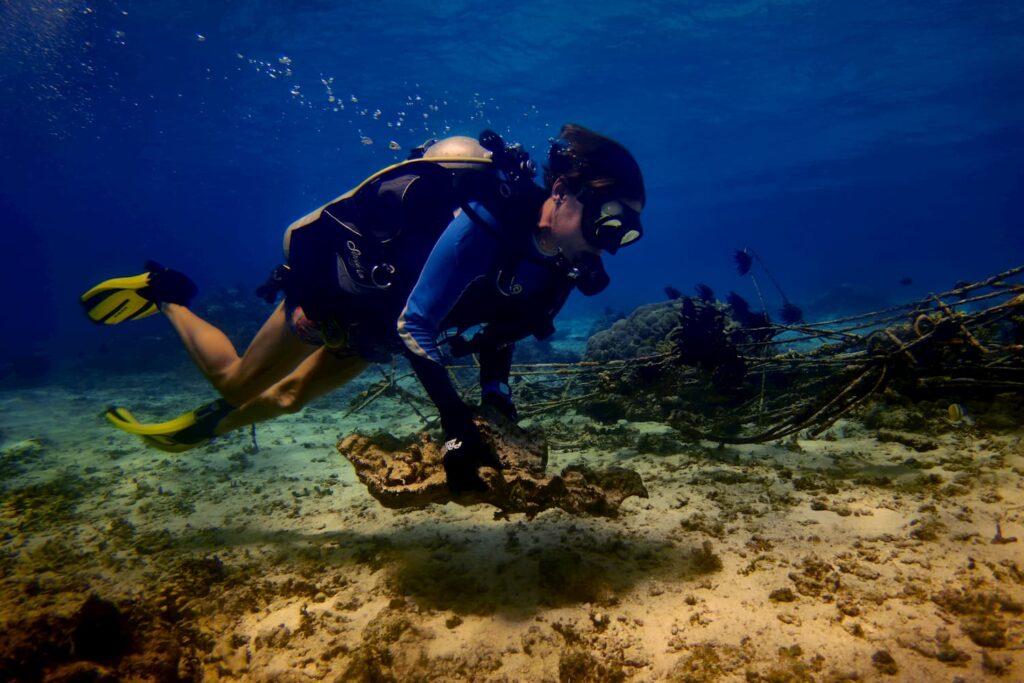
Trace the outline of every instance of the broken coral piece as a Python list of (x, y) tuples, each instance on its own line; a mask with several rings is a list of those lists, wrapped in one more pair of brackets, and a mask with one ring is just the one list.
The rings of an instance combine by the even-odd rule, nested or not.
[(440, 446), (433, 444), (425, 432), (403, 440), (387, 434), (369, 436), (356, 433), (345, 437), (337, 446), (340, 453), (352, 463), (359, 479), (383, 506), (394, 509), (424, 507), (432, 503), (442, 504), (452, 501), (465, 505), (487, 502), (505, 513), (525, 513), (529, 518), (546, 509), (559, 508), (573, 515), (615, 517), (622, 501), (631, 496), (649, 497), (640, 475), (632, 470), (615, 467), (598, 471), (582, 465), (567, 466), (559, 475), (546, 475), (547, 445), (543, 433), (538, 430), (526, 431), (496, 414), (487, 419), (477, 417), (476, 422), (486, 443), (498, 454), (505, 469), (480, 468), (480, 476), (488, 487), (486, 491), (469, 493), (453, 497), (446, 483)]

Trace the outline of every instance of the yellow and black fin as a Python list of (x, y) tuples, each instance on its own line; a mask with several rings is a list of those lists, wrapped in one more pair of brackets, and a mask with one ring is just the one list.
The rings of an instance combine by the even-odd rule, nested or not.
[(111, 325), (130, 320), (137, 320), (157, 313), (160, 309), (156, 303), (142, 296), (139, 291), (149, 285), (151, 273), (147, 272), (130, 277), (115, 278), (102, 282), (81, 295), (80, 301), (86, 313), (95, 323)]
[(222, 419), (235, 408), (221, 398), (166, 422), (145, 424), (138, 421), (126, 407), (110, 407), (105, 412), (105, 417), (112, 425), (125, 432), (137, 435), (149, 446), (171, 453), (179, 453), (207, 444), (215, 435), (215, 429)]

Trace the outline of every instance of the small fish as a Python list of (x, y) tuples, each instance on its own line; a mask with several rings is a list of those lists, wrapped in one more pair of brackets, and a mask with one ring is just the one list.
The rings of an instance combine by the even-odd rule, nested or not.
[(965, 407), (961, 404), (957, 403), (953, 403), (948, 406), (948, 415), (951, 422), (955, 424), (963, 423), (967, 425), (974, 425), (974, 420), (967, 412)]
[(401, 150), (401, 147), (399, 143), (395, 141), (390, 141), (389, 144), (389, 149), (395, 151)]
[(900, 285), (904, 286), (908, 286), (913, 284), (913, 282), (912, 278), (908, 277), (903, 277), (899, 282)]
[(365, 136), (361, 136), (360, 139), (361, 144), (366, 145), (372, 145), (373, 143), (373, 139), (369, 137)]

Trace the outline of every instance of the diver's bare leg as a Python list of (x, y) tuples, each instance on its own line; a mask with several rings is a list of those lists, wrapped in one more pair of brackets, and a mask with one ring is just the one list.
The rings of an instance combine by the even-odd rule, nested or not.
[(176, 304), (162, 304), (161, 309), (177, 332), (190, 356), (203, 374), (226, 400), (233, 405), (240, 405), (254, 397), (289, 373), (307, 356), (312, 352), (313, 348), (294, 335), (287, 323), (283, 302), (274, 311), (250, 343), (244, 355), (240, 357), (232, 343), (222, 331), (199, 317), (187, 308)]
[(368, 366), (368, 362), (356, 356), (341, 357), (334, 355), (324, 347), (320, 347), (299, 364), (292, 373), (224, 417), (217, 426), (216, 434), (220, 435), (250, 424), (274, 418), (284, 414), (297, 412), (311, 401), (345, 384), (358, 375)]

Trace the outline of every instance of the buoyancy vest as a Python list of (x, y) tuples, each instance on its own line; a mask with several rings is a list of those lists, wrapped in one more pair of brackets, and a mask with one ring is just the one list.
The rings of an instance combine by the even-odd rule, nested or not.
[[(481, 146), (470, 138), (450, 138), (428, 147), (425, 155), (383, 169), (344, 194), (292, 224), (285, 233), (284, 246), (287, 266), (276, 271), (280, 286), (293, 304), (301, 306), (306, 316), (323, 327), (346, 328), (354, 325), (385, 330), (396, 320), (435, 243), (460, 208), (472, 217), (469, 203), (480, 203), (502, 223), (500, 258), (494, 280), (499, 289), (501, 272), (514, 273), (516, 262), (525, 256), (545, 193), (532, 182), (511, 189), (506, 177)], [(501, 337), (545, 336), (552, 330), (551, 321), (573, 286), (568, 277), (546, 296), (550, 301), (520, 304), (515, 320), (498, 326), (507, 331)]]

